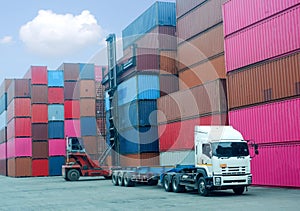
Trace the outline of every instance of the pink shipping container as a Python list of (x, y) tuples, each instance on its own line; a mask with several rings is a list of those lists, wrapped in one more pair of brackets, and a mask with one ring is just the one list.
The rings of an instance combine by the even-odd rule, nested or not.
[(47, 85), (48, 81), (47, 71), (47, 67), (45, 66), (31, 66), (30, 68), (25, 75), (24, 78), (29, 79), (31, 79), (31, 84), (40, 85)]
[(270, 143), (279, 142), (296, 141), (300, 141), (300, 102), (300, 98), (296, 98), (298, 99), (293, 99), (246, 108), (242, 109), (236, 110), (229, 112), (229, 123), (243, 134), (244, 138), (248, 140), (253, 140), (257, 143)]
[(31, 118), (14, 118), (8, 123), (7, 128), (7, 140), (8, 140), (15, 137), (31, 137), (32, 133), (31, 132)]
[(31, 157), (32, 155), (32, 139), (30, 138), (14, 138), (16, 139), (11, 139), (11, 140), (7, 142), (7, 158), (26, 157)]
[(48, 141), (49, 147), (49, 156), (65, 156), (66, 154), (66, 140), (62, 139), (52, 139)]
[(234, 0), (230, 0), (223, 4), (224, 35), (226, 36), (235, 32), (243, 28), (269, 17), (288, 8), (300, 3), (300, 0), (254, 0), (248, 1)]
[(227, 118), (227, 114), (216, 114), (218, 115), (207, 116), (188, 120), (177, 122), (167, 124), (159, 125), (158, 129), (159, 141), (159, 148), (160, 152), (170, 151), (185, 150), (189, 150), (194, 149), (194, 125), (227, 125), (228, 123)]
[(80, 120), (65, 120), (65, 135), (69, 137), (81, 137), (81, 133)]
[(299, 159), (300, 155), (300, 142), (295, 144), (279, 145), (263, 146), (259, 147), (259, 155), (252, 159), (251, 164), (251, 168), (253, 175), (253, 184), (258, 185), (276, 186), (287, 187), (300, 187), (300, 163)]
[(14, 118), (17, 117), (30, 117), (31, 115), (31, 99), (29, 98), (15, 98), (15, 99), (11, 101), (7, 108), (7, 121), (9, 121)]
[(226, 66), (227, 72), (268, 59), (280, 56), (289, 53), (294, 52), (300, 49), (300, 5), (293, 8), (253, 26), (229, 36), (225, 40), (225, 50)]
[(0, 160), (3, 160), (7, 158), (7, 143), (5, 142), (6, 143), (1, 143), (0, 146)]

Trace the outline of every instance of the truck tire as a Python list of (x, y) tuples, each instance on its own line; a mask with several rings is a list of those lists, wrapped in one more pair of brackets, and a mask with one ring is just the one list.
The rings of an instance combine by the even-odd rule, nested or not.
[(242, 195), (245, 189), (244, 187), (239, 187), (237, 188), (233, 188), (233, 192), (237, 195)]
[(119, 173), (118, 176), (118, 185), (120, 186), (124, 186), (124, 179), (121, 173)]
[(185, 186), (181, 185), (180, 184), (180, 180), (179, 176), (175, 175), (172, 179), (172, 186), (173, 190), (175, 193), (179, 193), (184, 192), (185, 188)]
[(163, 185), (166, 192), (172, 192), (173, 190), (172, 189), (172, 185), (170, 181), (169, 180), (168, 176), (166, 174), (163, 179)]
[(117, 186), (118, 184), (118, 177), (116, 173), (113, 173), (112, 176), (112, 181), (113, 185)]
[(158, 184), (158, 180), (152, 179), (151, 179), (146, 183), (150, 186), (156, 186)]
[(127, 187), (131, 187), (135, 185), (135, 182), (132, 181), (130, 175), (130, 174), (125, 173), (124, 176), (124, 186)]
[(198, 192), (201, 196), (208, 196), (209, 192), (207, 188), (206, 187), (206, 180), (202, 177), (200, 177), (197, 184)]
[(80, 172), (76, 169), (70, 169), (67, 173), (67, 180), (70, 181), (76, 181), (78, 180), (80, 176)]

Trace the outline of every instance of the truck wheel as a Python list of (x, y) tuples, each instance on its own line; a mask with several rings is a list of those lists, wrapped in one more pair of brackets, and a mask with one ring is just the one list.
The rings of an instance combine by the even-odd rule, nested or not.
[(165, 175), (163, 179), (163, 185), (166, 192), (172, 192), (172, 185), (170, 181), (169, 180), (167, 175)]
[(130, 187), (134, 186), (135, 183), (132, 181), (129, 174), (125, 173), (124, 176), (124, 186), (126, 187)]
[(202, 196), (206, 196), (210, 193), (209, 192), (206, 187), (206, 180), (202, 177), (200, 177), (198, 181), (198, 193)]
[(76, 169), (70, 169), (67, 173), (67, 180), (72, 181), (77, 181), (79, 179), (80, 175), (79, 171)]
[(239, 187), (237, 188), (233, 188), (233, 192), (237, 195), (242, 195), (245, 189), (244, 187)]
[(179, 193), (184, 191), (185, 189), (185, 187), (181, 185), (180, 186), (180, 181), (179, 177), (175, 175), (172, 179), (172, 187), (174, 192)]
[(151, 179), (146, 183), (150, 186), (156, 186), (158, 184), (158, 180)]
[(113, 185), (117, 186), (118, 184), (118, 178), (117, 174), (113, 173), (112, 177), (112, 181)]
[(124, 180), (122, 175), (121, 172), (118, 176), (118, 185), (120, 186), (124, 186)]

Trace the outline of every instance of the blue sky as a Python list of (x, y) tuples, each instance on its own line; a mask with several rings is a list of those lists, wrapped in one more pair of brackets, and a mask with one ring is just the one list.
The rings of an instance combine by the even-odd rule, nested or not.
[[(117, 37), (121, 37), (122, 30), (143, 12), (153, 4), (156, 0), (53, 0), (1, 0), (0, 15), (0, 83), (6, 78), (22, 78), (31, 65), (39, 65), (48, 66), (48, 69), (55, 69), (61, 64), (65, 62), (83, 63), (88, 62), (94, 62), (98, 64), (102, 64), (106, 61), (105, 37), (110, 33), (116, 33)], [(175, 2), (175, 0), (167, 0), (165, 1)]]

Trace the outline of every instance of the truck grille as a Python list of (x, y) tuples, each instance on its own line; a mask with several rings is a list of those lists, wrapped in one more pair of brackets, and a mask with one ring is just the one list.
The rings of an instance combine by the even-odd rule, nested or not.
[(246, 173), (246, 166), (234, 166), (230, 167), (222, 168), (222, 174), (223, 176), (232, 175), (245, 175)]

